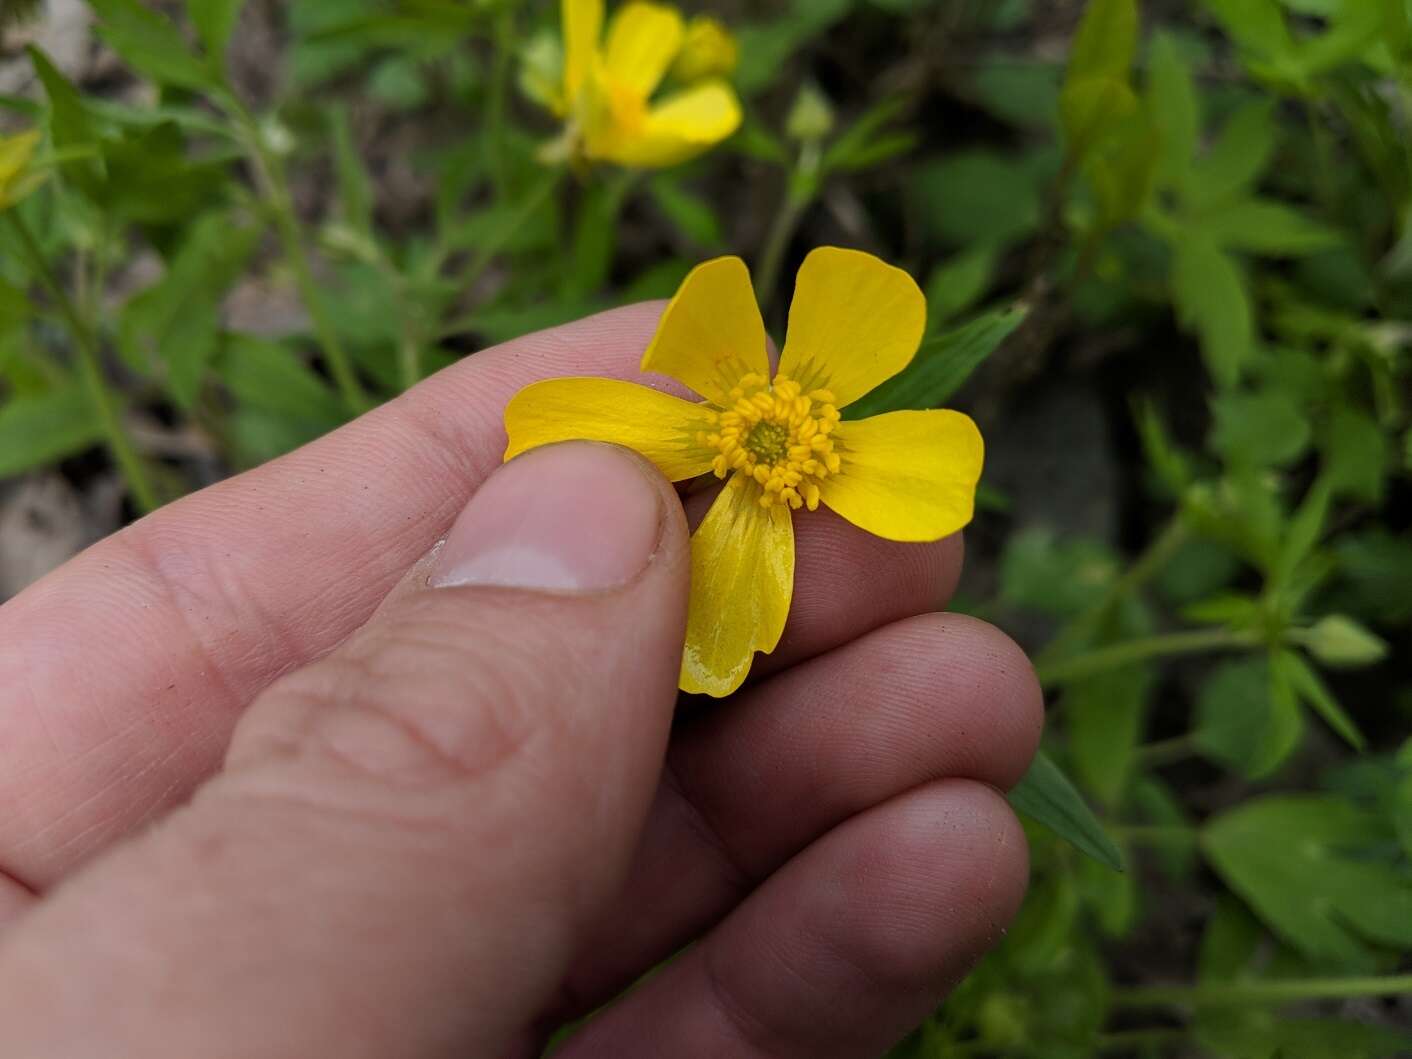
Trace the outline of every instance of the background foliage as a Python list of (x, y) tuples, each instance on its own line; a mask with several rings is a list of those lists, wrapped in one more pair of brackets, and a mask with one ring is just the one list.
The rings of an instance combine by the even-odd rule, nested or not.
[(795, 264), (813, 244), (870, 248), (926, 281), (933, 336), (912, 370), (866, 400), (870, 410), (955, 402), (980, 418), (993, 450), (961, 605), (1018, 634), (1034, 652), (1052, 704), (1046, 754), (1014, 799), (1034, 825), (1034, 885), (1019, 922), (970, 980), (896, 1052), (898, 1056), (1228, 1056), (1240, 1059), (1373, 1059), (1412, 1054), (1412, 358), (1412, 4), (1398, 0), (1096, 0), (790, 0), (701, 3), (738, 32), (747, 125), (730, 143), (686, 167), (654, 174), (549, 170), (535, 156), (554, 129), (517, 88), (553, 48), (557, 5), (527, 0), (321, 0), (314, 2), (88, 0), (102, 40), (94, 61), (54, 63), (23, 26), (37, 4), (4, 2), (6, 68), (25, 67), (14, 95), (0, 97), (0, 129), (44, 131), (30, 176), (45, 183), (0, 215), (0, 478), (54, 474), (85, 497), (123, 495), (125, 518), (306, 442), (475, 348), (612, 305), (669, 294), (695, 261), (727, 251), (750, 259), (777, 326)]

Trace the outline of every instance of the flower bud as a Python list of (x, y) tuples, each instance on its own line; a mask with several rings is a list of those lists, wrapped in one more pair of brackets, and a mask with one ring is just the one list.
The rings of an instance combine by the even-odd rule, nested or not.
[(673, 74), (679, 80), (687, 83), (715, 76), (727, 76), (733, 72), (738, 62), (739, 50), (736, 40), (721, 22), (708, 16), (697, 16), (688, 24), (683, 45), (673, 67)]
[(807, 82), (801, 89), (789, 114), (786, 125), (787, 135), (794, 140), (807, 143), (820, 141), (831, 133), (835, 124), (834, 110), (829, 100), (818, 87)]
[(1385, 642), (1356, 622), (1344, 615), (1329, 615), (1304, 632), (1302, 639), (1310, 654), (1320, 662), (1331, 667), (1356, 667), (1376, 664), (1386, 656), (1388, 648)]

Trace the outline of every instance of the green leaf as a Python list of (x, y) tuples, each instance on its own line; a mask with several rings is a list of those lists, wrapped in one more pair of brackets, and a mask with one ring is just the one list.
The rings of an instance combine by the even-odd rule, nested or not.
[(1354, 749), (1361, 751), (1366, 747), (1366, 741), (1353, 720), (1343, 709), (1315, 671), (1296, 653), (1284, 649), (1275, 655), (1275, 664), (1283, 669), (1285, 678), (1296, 694)]
[(1243, 105), (1228, 120), (1210, 151), (1196, 163), (1186, 188), (1187, 196), (1193, 206), (1201, 208), (1220, 203), (1250, 190), (1265, 172), (1276, 149), (1278, 141), (1278, 127), (1275, 120), (1275, 100), (1262, 98)]
[(1065, 134), (1066, 149), (1071, 158), (1082, 160), (1115, 128), (1138, 111), (1139, 103), (1136, 95), (1126, 80), (1109, 77), (1098, 77), (1075, 82), (1066, 86), (1061, 93), (1060, 102), (1061, 121)]
[(675, 228), (695, 246), (707, 249), (719, 248), (725, 243), (724, 235), (711, 203), (706, 199), (685, 189), (675, 180), (666, 176), (659, 176), (648, 185), (654, 202)]
[(300, 358), (285, 345), (251, 336), (238, 334), (229, 336), (216, 362), (216, 373), (240, 403), (296, 425), (303, 440), (308, 440), (341, 424), (346, 418), (346, 407), (335, 392)]
[(1153, 682), (1151, 667), (1136, 664), (1069, 684), (1064, 691), (1064, 712), (1068, 719), (1073, 763), (1080, 780), (1105, 806), (1117, 806), (1132, 773), (1135, 749), (1147, 716), (1147, 700)]
[(168, 388), (179, 406), (189, 411), (195, 405), (208, 367), (218, 348), (220, 323), (218, 307), (211, 295), (203, 293), (180, 302), (175, 313), (160, 336), (156, 352), (158, 359), (166, 365)]
[(119, 323), (120, 350), (130, 367), (145, 372), (160, 364), (171, 392), (179, 404), (188, 408), (195, 402), (206, 370), (218, 347), (220, 297), (236, 281), (256, 246), (260, 233), (254, 227), (239, 224), (228, 214), (219, 211), (201, 218), (191, 224), (187, 238), (175, 255), (162, 279), (125, 304)]
[(1336, 246), (1342, 239), (1337, 232), (1309, 218), (1295, 208), (1280, 202), (1253, 198), (1231, 203), (1203, 213), (1199, 221), (1202, 231), (1222, 247), (1278, 258), (1308, 255)]
[(1159, 169), (1166, 182), (1175, 187), (1184, 187), (1197, 150), (1202, 122), (1200, 105), (1191, 69), (1175, 40), (1168, 32), (1156, 34), (1153, 44), (1148, 87), (1150, 106), (1160, 138), (1161, 148)]
[(975, 305), (984, 295), (991, 284), (1000, 254), (999, 248), (991, 244), (979, 244), (955, 255), (934, 269), (926, 284), (929, 329), (934, 329)]
[(1321, 478), (1312, 486), (1296, 511), (1284, 536), (1273, 572), (1272, 580), (1281, 585), (1288, 584), (1301, 563), (1312, 554), (1324, 532), (1332, 495), (1327, 479)]
[(1064, 619), (1085, 612), (1119, 575), (1119, 564), (1111, 549), (1101, 541), (1083, 537), (1059, 537), (1048, 526), (1038, 525), (1019, 530), (1007, 540), (1000, 567), (1001, 597), (1007, 604)]
[(1230, 463), (1251, 467), (1287, 466), (1300, 458), (1307, 450), (1312, 434), (1308, 419), (1283, 391), (1271, 390), (1254, 393), (1234, 392), (1217, 396), (1211, 403), (1211, 411), (1215, 421), (1211, 438), (1212, 447)]
[(1067, 82), (1071, 83), (1092, 78), (1107, 77), (1121, 80), (1125, 79), (1135, 59), (1138, 33), (1138, 12), (1136, 0), (1089, 0), (1070, 48)]
[(1102, 230), (1111, 230), (1140, 216), (1149, 201), (1160, 159), (1161, 143), (1159, 131), (1149, 120), (1145, 112), (1139, 111), (1129, 120), (1119, 125), (1105, 143), (1099, 146), (1088, 159), (1087, 168), (1099, 204), (1099, 224)]
[(1181, 322), (1200, 334), (1203, 354), (1213, 378), (1223, 387), (1229, 387), (1237, 381), (1252, 351), (1255, 337), (1254, 313), (1242, 268), (1207, 235), (1197, 232), (1180, 233), (1176, 241), (1172, 273), (1173, 295)]
[(1295, 50), (1295, 44), (1278, 3), (1274, 0), (1202, 0), (1203, 5), (1217, 20), (1229, 35), (1243, 48), (1257, 56), (1273, 59), (1292, 56)]
[(93, 152), (93, 156), (73, 158), (59, 164), (60, 172), (80, 190), (91, 198), (96, 195), (102, 180), (102, 158), (97, 152), (98, 139), (80, 93), (36, 45), (28, 49), (35, 72), (44, 86), (49, 102), (49, 128), (54, 149), (61, 152), (76, 150)]
[(980, 364), (995, 351), (1026, 317), (1028, 309), (1017, 307), (990, 312), (959, 328), (926, 341), (910, 367), (849, 406), (849, 418), (862, 418), (900, 409), (922, 409), (939, 407), (955, 394)]
[(341, 104), (330, 108), (329, 119), (334, 147), (334, 159), (338, 190), (338, 199), (344, 221), (366, 241), (374, 238), (374, 213), (375, 191), (356, 143), (348, 109)]
[(1274, 673), (1265, 657), (1252, 658), (1222, 662), (1202, 687), (1197, 702), (1195, 743), (1207, 757), (1250, 779), (1264, 778), (1284, 763), (1299, 744), (1303, 733), (1303, 718), (1298, 703), (1282, 675)]
[(1039, 179), (1026, 159), (982, 150), (960, 151), (922, 165), (912, 174), (911, 187), (921, 219), (941, 241), (961, 246), (972, 246), (979, 243), (1001, 244), (1033, 234), (1040, 225), (1043, 212)]
[(1376, 419), (1356, 408), (1340, 403), (1334, 408), (1325, 445), (1326, 457), (1325, 473), (1334, 489), (1340, 493), (1376, 505), (1382, 502), (1389, 459), (1389, 440)]
[(1010, 793), (1010, 801), (1016, 810), (1049, 829), (1087, 855), (1115, 871), (1124, 871), (1122, 855), (1082, 797), (1055, 763), (1041, 751), (1026, 776)]
[(139, 72), (158, 82), (198, 90), (218, 89), (220, 84), (211, 67), (191, 51), (181, 33), (169, 18), (137, 0), (88, 0), (101, 20), (98, 32), (122, 58)]
[(102, 440), (102, 432), (90, 402), (81, 388), (75, 383), (38, 396), (13, 397), (0, 406), (0, 478), (10, 477), (80, 453)]
[(208, 55), (223, 69), (227, 50), (245, 0), (186, 0), (186, 8), (188, 16), (196, 27)]
[(1202, 850), (1215, 870), (1279, 936), (1311, 958), (1352, 963), (1364, 958), (1364, 939), (1403, 948), (1412, 947), (1412, 880), (1375, 852), (1394, 839), (1383, 820), (1335, 796), (1295, 795), (1253, 800), (1208, 821), (1202, 832)]

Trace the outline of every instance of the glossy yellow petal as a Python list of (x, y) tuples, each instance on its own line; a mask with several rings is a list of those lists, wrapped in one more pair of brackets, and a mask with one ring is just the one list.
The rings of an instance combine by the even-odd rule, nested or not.
[(985, 444), (973, 420), (956, 411), (898, 411), (859, 421), (842, 423), (833, 435), (842, 456), (841, 472), (822, 481), (820, 492), (823, 503), (854, 524), (876, 536), (899, 541), (934, 541), (960, 530), (972, 520), (975, 494), (983, 466)]
[(692, 539), (692, 588), (680, 686), (686, 692), (722, 697), (733, 693), (747, 677), (756, 651), (771, 653), (778, 643), (789, 611), (794, 579), (794, 536), (788, 509), (777, 505), (767, 510), (759, 506), (760, 488), (753, 483), (724, 488)]
[(562, 19), (564, 39), (564, 96), (570, 107), (598, 61), (604, 17), (604, 0), (562, 0)]
[(768, 379), (770, 372), (766, 346), (766, 332), (746, 265), (739, 257), (723, 257), (699, 265), (689, 274), (665, 310), (656, 334), (641, 363), (642, 371), (669, 375), (718, 405), (724, 406), (727, 394), (746, 374), (755, 373)]
[(561, 378), (531, 384), (515, 395), (506, 407), (505, 422), (509, 441), (505, 460), (542, 445), (571, 440), (605, 441), (631, 448), (650, 460), (672, 481), (687, 480), (707, 472), (717, 451), (702, 445), (697, 436), (713, 429), (711, 413), (702, 406), (633, 383), (603, 378)]
[(837, 248), (820, 248), (810, 254), (799, 271), (784, 352), (781, 356), (780, 373), (800, 383), (805, 391), (824, 388), (832, 392), (839, 407), (846, 406), (907, 367), (918, 349), (926, 324), (926, 299), (911, 276), (869, 254)]
[(685, 34), (682, 16), (674, 8), (640, 1), (625, 4), (615, 16), (610, 25), (605, 55), (605, 67), (608, 75), (615, 84), (632, 90), (644, 100), (656, 90), (681, 49)]
[(649, 111), (639, 129), (615, 146), (609, 159), (628, 168), (657, 168), (676, 165), (693, 158), (734, 134), (742, 120), (740, 105), (733, 90), (724, 81), (708, 80), (669, 98)]

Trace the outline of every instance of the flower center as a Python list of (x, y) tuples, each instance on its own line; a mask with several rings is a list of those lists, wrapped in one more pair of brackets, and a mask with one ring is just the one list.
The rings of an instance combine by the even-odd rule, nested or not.
[(718, 451), (712, 465), (717, 478), (730, 478), (732, 487), (743, 488), (751, 478), (762, 487), (761, 506), (817, 509), (820, 501), (820, 483), (831, 474), (838, 474), (842, 463), (831, 436), (841, 419), (832, 393), (818, 389), (804, 395), (799, 384), (782, 375), (771, 381), (755, 373), (746, 375), (729, 394), (729, 407), (712, 415), (715, 432), (700, 434), (699, 442)]

